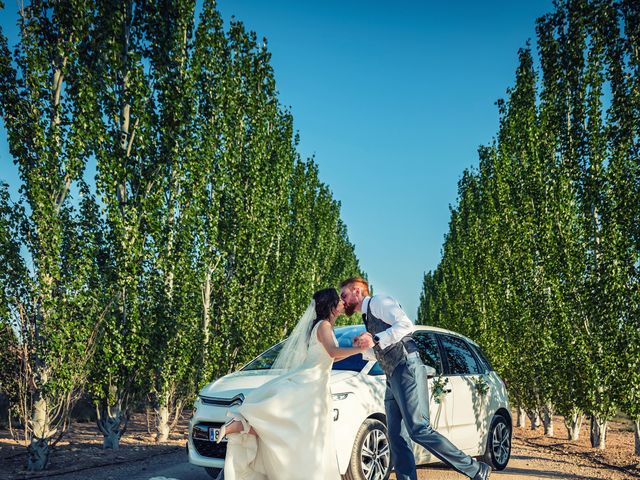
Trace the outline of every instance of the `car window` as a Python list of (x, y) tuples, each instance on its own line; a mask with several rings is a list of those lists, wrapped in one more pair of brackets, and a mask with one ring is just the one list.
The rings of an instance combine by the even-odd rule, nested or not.
[[(353, 338), (364, 331), (364, 326), (351, 326), (349, 327), (341, 328), (334, 330), (340, 347), (353, 347)], [(362, 354), (357, 354), (343, 359), (336, 362), (334, 362), (332, 369), (342, 371), (342, 370), (361, 371), (368, 362), (362, 358)]]
[(284, 342), (275, 345), (257, 357), (246, 365), (241, 369), (242, 371), (253, 370), (269, 370), (272, 366), (282, 347)]
[(373, 376), (385, 375), (385, 374), (382, 368), (377, 361), (371, 368), (368, 373), (368, 375)]
[(469, 344), (479, 360), (481, 364), (483, 364), (485, 370), (488, 371), (493, 371), (493, 369), (492, 365), (485, 355), (483, 351), (477, 345), (470, 343)]
[(446, 335), (441, 335), (442, 344), (444, 348), (446, 357), (450, 372), (450, 374), (455, 375), (478, 374), (482, 371), (477, 361), (466, 342), (462, 339), (457, 337)]
[(413, 334), (413, 337), (419, 349), (419, 353), (423, 363), (434, 368), (437, 374), (442, 374), (443, 370), (437, 340), (435, 334), (431, 332), (422, 332), (418, 331)]
[(332, 370), (341, 370), (361, 371), (364, 366), (369, 362), (363, 359), (361, 354), (357, 354), (343, 359), (335, 362), (332, 367)]
[[(284, 342), (275, 345), (261, 354), (242, 368), (243, 371), (254, 370), (267, 370), (271, 369), (274, 362), (280, 352)], [(335, 330), (336, 337), (341, 347), (348, 347), (352, 346), (352, 341), (354, 337), (364, 331), (364, 327), (361, 324), (356, 326), (340, 327)], [(369, 362), (362, 358), (362, 354), (358, 354), (333, 363), (332, 370), (343, 370), (360, 371)]]

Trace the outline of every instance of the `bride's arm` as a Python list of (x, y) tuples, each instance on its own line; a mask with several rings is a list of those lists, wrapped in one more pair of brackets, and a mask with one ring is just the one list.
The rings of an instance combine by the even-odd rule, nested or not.
[(335, 360), (339, 360), (357, 354), (362, 353), (367, 349), (352, 347), (344, 348), (335, 346), (333, 331), (330, 323), (327, 321), (323, 321), (318, 328), (317, 333), (318, 340), (322, 343), (328, 354)]

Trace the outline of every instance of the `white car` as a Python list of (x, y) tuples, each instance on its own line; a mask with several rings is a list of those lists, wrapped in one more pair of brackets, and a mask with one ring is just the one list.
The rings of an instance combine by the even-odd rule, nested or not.
[[(512, 419), (505, 385), (476, 344), (462, 335), (435, 327), (417, 326), (413, 335), (426, 369), (418, 380), (419, 387), (424, 393), (420, 400), (426, 402), (428, 398), (431, 425), (467, 454), (480, 458), (497, 470), (503, 470), (509, 461), (511, 449)], [(385, 376), (377, 362), (363, 360), (361, 355), (356, 355), (334, 363), (331, 382), (334, 410), (334, 426), (339, 470), (346, 480), (385, 480), (392, 470), (384, 408)], [(280, 343), (266, 351), (238, 371), (225, 376), (204, 387), (197, 398), (189, 425), (188, 451), (190, 463), (204, 467), (214, 479), (223, 467), (226, 450), (225, 441), (215, 443), (221, 425), (227, 420), (227, 409), (232, 405), (241, 403), (248, 392), (272, 379), (278, 372), (269, 370), (281, 347)], [(351, 346), (353, 338), (365, 329), (362, 325), (335, 328), (335, 333), (341, 346)], [(413, 444), (416, 464), (425, 464), (439, 461), (421, 446)]]

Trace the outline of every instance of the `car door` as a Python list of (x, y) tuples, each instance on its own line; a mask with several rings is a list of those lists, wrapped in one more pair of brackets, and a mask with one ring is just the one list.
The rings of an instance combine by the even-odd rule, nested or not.
[(459, 448), (470, 454), (475, 454), (479, 451), (482, 437), (484, 438), (485, 419), (487, 415), (487, 403), (485, 397), (479, 393), (477, 386), (477, 380), (484, 377), (484, 369), (465, 340), (454, 335), (438, 334), (443, 351), (445, 367), (451, 390), (452, 421), (449, 438)]
[[(431, 395), (433, 378), (427, 379), (426, 370), (423, 375), (418, 375), (416, 379), (417, 384), (420, 394), (420, 407), (424, 413), (428, 408), (429, 416), (432, 427), (448, 438), (450, 438), (452, 421), (453, 403), (446, 398), (440, 403), (435, 402)], [(437, 338), (434, 332), (426, 331), (423, 330), (414, 332), (413, 337), (419, 349), (419, 353), (424, 365), (435, 369), (436, 374), (436, 378), (443, 373), (444, 369)], [(418, 463), (425, 463), (429, 461), (430, 455), (425, 449), (416, 445), (414, 449)]]

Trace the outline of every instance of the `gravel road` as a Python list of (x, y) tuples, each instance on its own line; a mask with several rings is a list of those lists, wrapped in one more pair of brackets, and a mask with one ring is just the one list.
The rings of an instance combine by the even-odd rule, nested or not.
[[(604, 467), (588, 459), (538, 446), (523, 439), (514, 438), (512, 457), (506, 470), (492, 473), (491, 480), (538, 480), (542, 479), (585, 480), (638, 480), (638, 476), (633, 476), (610, 467)], [(211, 480), (204, 469), (188, 464), (186, 454), (183, 450), (142, 460), (108, 467), (102, 467), (48, 477), (52, 479), (81, 480), (88, 478), (98, 480)], [(423, 480), (463, 480), (467, 478), (440, 465), (431, 465), (418, 468), (418, 479)], [(393, 473), (390, 479), (395, 480)]]

